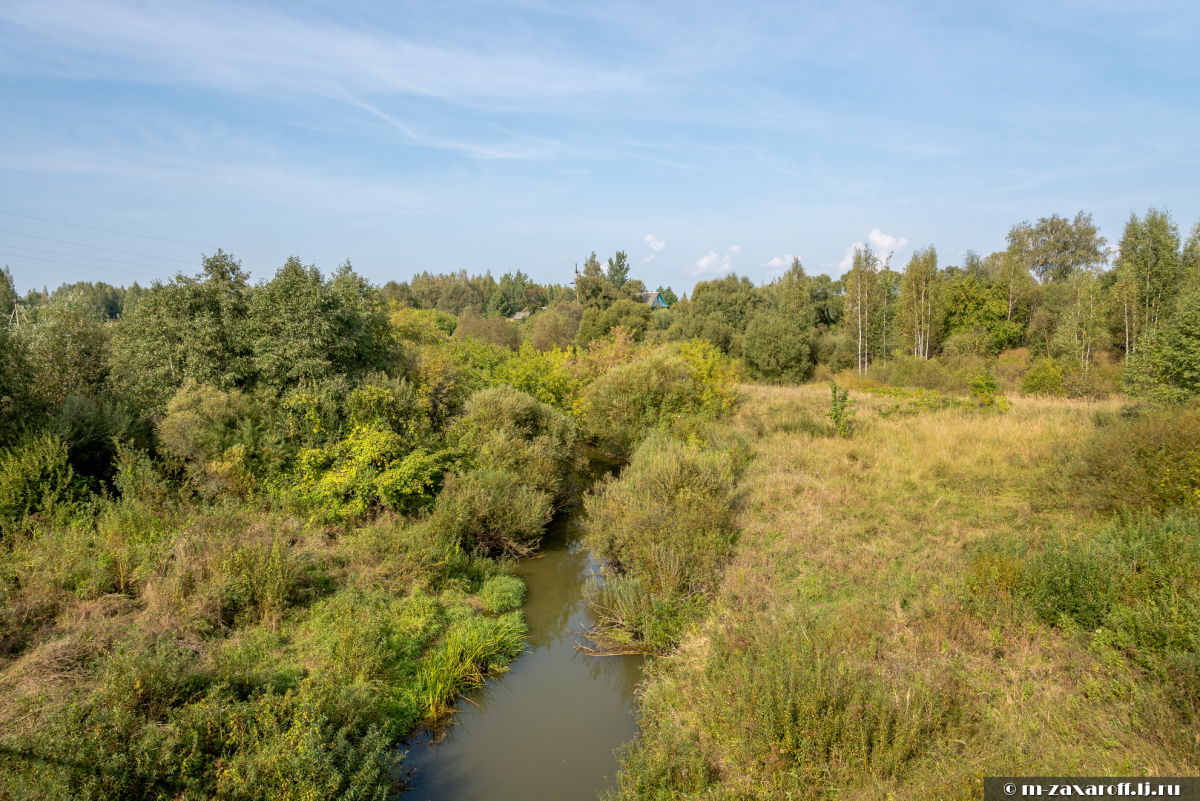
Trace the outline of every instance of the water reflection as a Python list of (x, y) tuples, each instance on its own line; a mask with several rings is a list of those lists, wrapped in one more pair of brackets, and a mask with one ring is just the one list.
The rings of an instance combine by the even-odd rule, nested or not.
[(577, 516), (555, 522), (544, 540), (541, 557), (523, 561), (515, 571), (527, 582), (528, 592), (523, 610), (529, 630), (526, 655), (513, 664), (511, 671), (470, 696), (473, 703), (460, 703), (453, 724), (436, 743), (427, 735), (413, 740), (404, 768), (415, 771), (415, 786), (403, 796), (406, 801), (440, 801), (444, 799), (593, 799), (617, 770), (614, 750), (635, 735), (633, 691), (641, 677), (642, 657), (631, 656), (588, 657), (575, 649), (577, 635), (593, 623), (583, 598), (584, 587), (595, 566), (581, 543)]

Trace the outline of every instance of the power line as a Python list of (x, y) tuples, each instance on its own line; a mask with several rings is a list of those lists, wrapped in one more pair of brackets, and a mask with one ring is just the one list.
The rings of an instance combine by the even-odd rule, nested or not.
[(98, 269), (145, 275), (161, 278), (169, 278), (170, 276), (145, 272), (125, 270), (117, 268), (105, 267), (97, 265), (88, 265), (71, 262), (66, 262), (59, 260), (54, 260), (20, 254), (16, 254), (0, 252), (0, 256), (9, 256), (67, 265), (87, 268), (90, 269)]
[[(6, 233), (18, 235), (26, 237), (89, 248), (102, 250), (107, 252), (120, 253), (126, 255), (133, 255), (141, 257), (174, 262), (195, 266), (195, 262), (137, 253), (119, 250), (65, 240), (52, 238), (4, 229), (0, 229), (0, 233)], [(61, 255), (74, 255), (72, 254), (58, 254)], [(32, 250), (31, 248), (20, 248)]]
[(149, 265), (105, 258), (101, 257), (94, 257), (80, 254), (62, 253), (42, 250), (0, 243), (0, 247), (13, 247), (17, 249), (33, 251), (33, 252), (77, 258), (84, 258), (142, 267), (158, 267), (158, 265)]
[[(152, 240), (205, 248), (217, 248), (217, 246), (151, 236), (66, 222), (13, 213), (0, 210), (0, 214), (15, 217), (103, 232)], [(284, 255), (247, 250), (243, 249), (239, 252), (285, 259), (290, 257)], [(384, 269), (393, 269), (385, 266), (363, 263), (363, 266)], [(330, 263), (340, 263), (336, 260), (316, 259), (312, 261)]]

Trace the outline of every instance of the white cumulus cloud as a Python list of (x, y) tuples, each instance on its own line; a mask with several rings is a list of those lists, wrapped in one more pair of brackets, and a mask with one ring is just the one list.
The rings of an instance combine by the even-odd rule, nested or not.
[(876, 228), (869, 233), (868, 240), (875, 249), (883, 255), (901, 250), (907, 244), (907, 240), (903, 237), (898, 238), (894, 236), (883, 234), (880, 229)]
[(708, 251), (710, 252), (695, 263), (696, 267), (692, 272), (691, 275), (714, 274), (726, 273), (732, 269), (732, 263), (729, 255), (720, 256), (714, 251)]
[(734, 244), (736, 245), (731, 245), (729, 249), (730, 252), (735, 253), (739, 252), (742, 246)]
[(780, 270), (789, 267), (794, 257), (792, 254), (785, 254), (782, 256), (777, 256), (762, 265), (764, 267)]
[[(906, 246), (908, 242), (907, 238), (883, 234), (880, 229), (876, 228), (869, 233), (867, 240), (879, 258), (884, 259)], [(864, 242), (855, 242), (846, 248), (845, 258), (837, 265), (843, 273), (852, 268), (855, 251), (864, 247)]]
[(652, 234), (648, 234), (644, 237), (644, 241), (647, 242), (652, 250), (657, 252), (663, 250), (666, 243), (662, 240), (657, 240)]

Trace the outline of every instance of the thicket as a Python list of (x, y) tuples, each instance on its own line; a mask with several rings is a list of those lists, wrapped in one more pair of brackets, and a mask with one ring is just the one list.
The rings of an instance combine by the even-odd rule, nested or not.
[[(727, 358), (705, 343), (670, 346), (643, 341), (619, 326), (582, 348), (572, 344), (581, 316), (566, 296), (539, 329), (552, 347), (539, 351), (511, 321), (481, 313), (513, 309), (530, 289), (507, 277), (496, 288), (504, 296), (478, 309), (464, 293), (444, 292), (433, 309), (406, 307), (344, 266), (327, 277), (291, 258), (271, 280), (252, 285), (236, 260), (222, 252), (204, 260), (203, 272), (131, 292), (116, 317), (101, 312), (82, 289), (23, 303), (14, 325), (1, 326), (0, 463), (0, 796), (40, 798), (383, 798), (400, 781), (398, 741), (415, 726), (436, 720), (462, 691), (501, 670), (523, 650), (522, 583), (507, 573), (511, 558), (534, 550), (548, 520), (582, 492), (587, 447), (632, 446), (657, 430), (692, 431), (731, 407), (734, 372)], [(647, 370), (665, 375), (640, 408), (601, 424), (593, 404), (616, 404), (620, 389)]]

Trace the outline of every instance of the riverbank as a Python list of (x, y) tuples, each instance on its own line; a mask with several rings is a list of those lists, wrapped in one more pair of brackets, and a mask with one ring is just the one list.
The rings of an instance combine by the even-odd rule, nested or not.
[(855, 428), (848, 440), (830, 435), (828, 387), (747, 387), (733, 427), (753, 442), (755, 455), (742, 480), (741, 537), (708, 620), (673, 655), (654, 664), (640, 702), (640, 736), (624, 757), (617, 799), (711, 797), (976, 798), (984, 775), (1186, 775), (1197, 771), (1196, 751), (1182, 718), (1155, 683), (1077, 629), (1049, 624), (1014, 594), (1022, 562), (988, 559), (989, 548), (1014, 540), (1034, 554), (1055, 538), (1071, 538), (1103, 524), (1103, 517), (1081, 500), (1066, 477), (1073, 451), (1119, 411), (1122, 403), (1016, 398), (1007, 413), (952, 409), (880, 416), (895, 400), (856, 393)]

